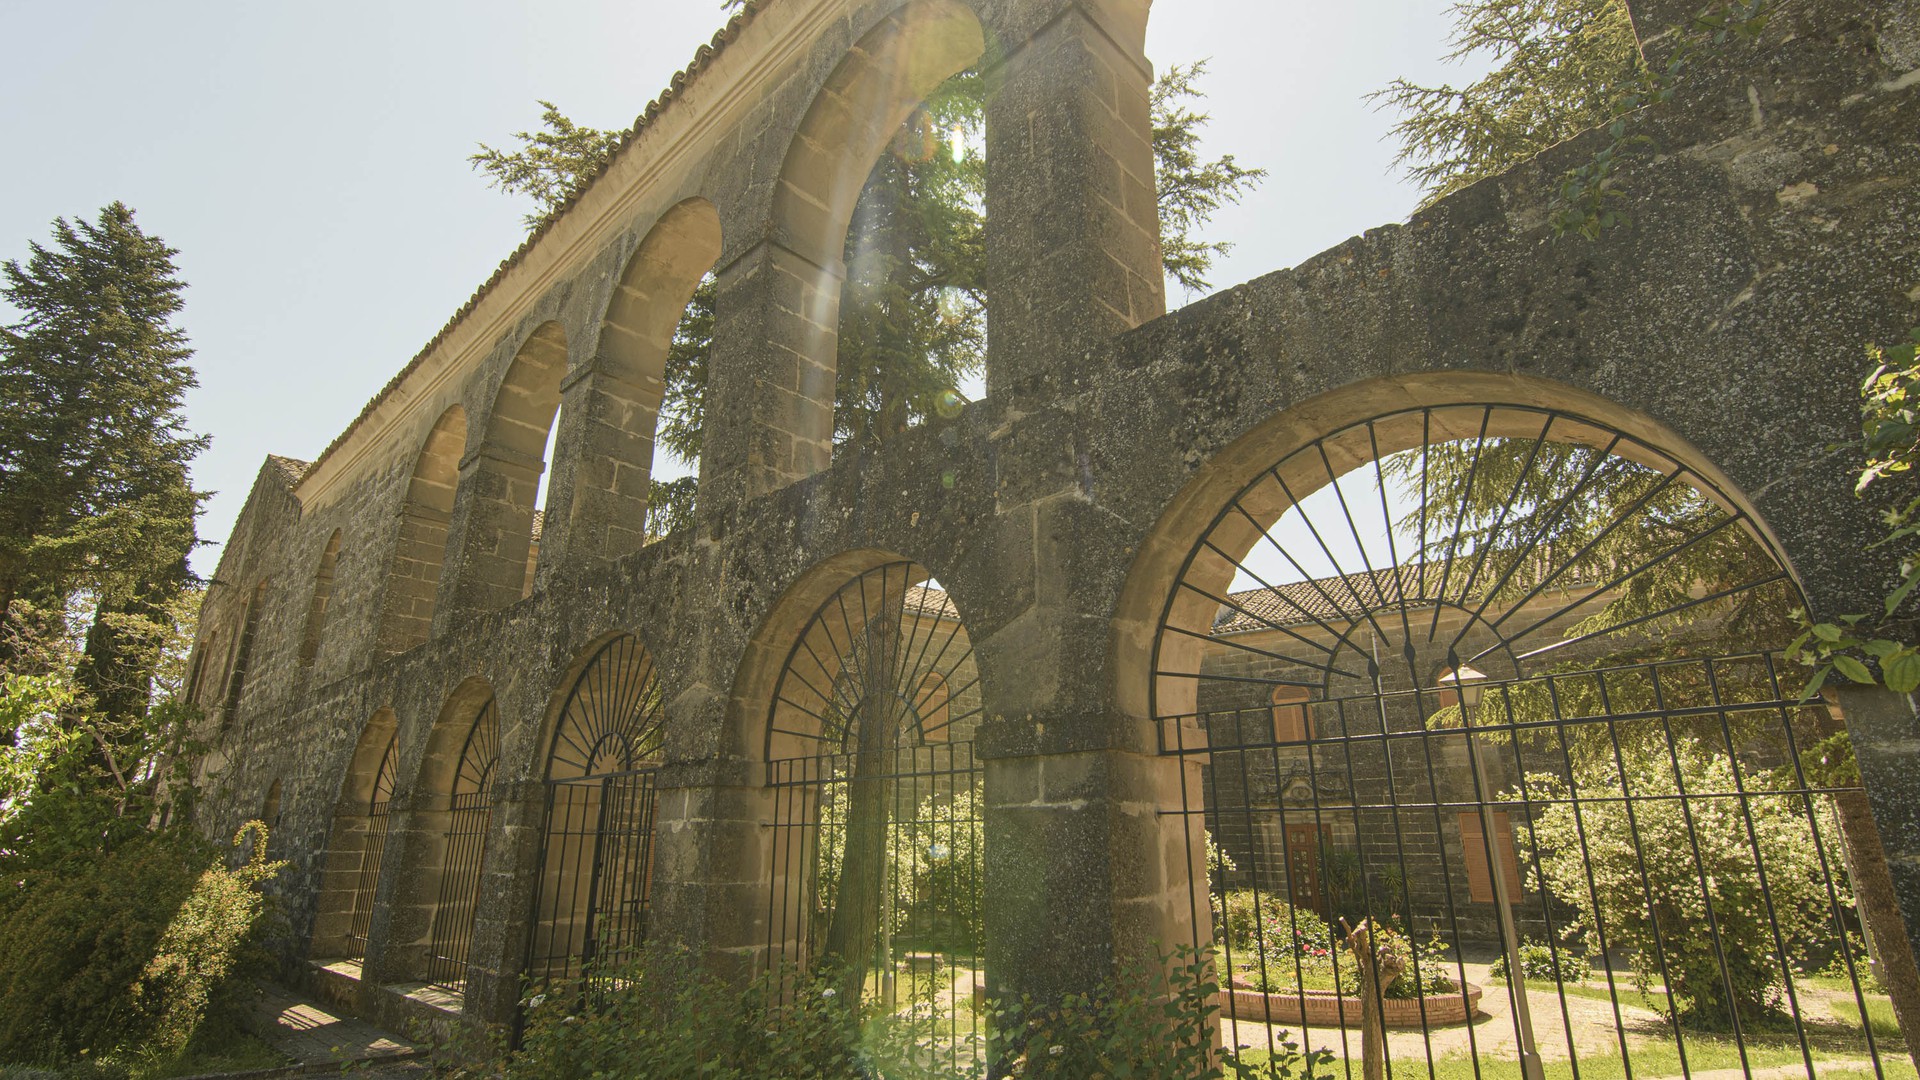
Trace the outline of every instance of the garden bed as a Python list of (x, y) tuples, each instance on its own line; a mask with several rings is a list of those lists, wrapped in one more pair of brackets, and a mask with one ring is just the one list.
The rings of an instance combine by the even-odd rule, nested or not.
[[(1358, 1028), (1361, 1020), (1361, 999), (1328, 991), (1298, 989), (1269, 993), (1236, 984), (1228, 989), (1221, 1011), (1230, 1018), (1267, 1023), (1325, 1027), (1348, 1026)], [(1468, 982), (1463, 993), (1455, 991), (1407, 999), (1386, 998), (1381, 1001), (1386, 1026), (1398, 1028), (1463, 1024), (1476, 1015), (1483, 990)]]

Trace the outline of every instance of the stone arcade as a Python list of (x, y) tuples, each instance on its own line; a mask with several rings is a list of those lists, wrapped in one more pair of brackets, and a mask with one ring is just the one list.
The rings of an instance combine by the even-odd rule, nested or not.
[[(1720, 491), (1820, 613), (1868, 609), (1893, 571), (1869, 509), (1850, 496), (1849, 461), (1826, 450), (1854, 428), (1863, 343), (1895, 340), (1920, 318), (1920, 19), (1909, 0), (1805, 0), (1781, 6), (1764, 41), (1713, 55), (1646, 123), (1659, 148), (1631, 160), (1632, 225), (1593, 242), (1553, 239), (1548, 221), (1560, 176), (1601, 145), (1584, 138), (1309, 260), (1167, 314), (1159, 264), (1144, 39), (1149, 0), (761, 0), (730, 22), (646, 112), (606, 171), (523, 245), (314, 462), (269, 459), (226, 546), (204, 609), (193, 690), (209, 715), (200, 820), (216, 834), (270, 809), (297, 956), (331, 992), (380, 1017), (420, 1004), (383, 987), (437, 984), (438, 1002), (480, 1022), (512, 1019), (537, 928), (564, 944), (582, 913), (557, 911), (551, 788), (572, 778), (608, 778), (584, 805), (605, 817), (644, 757), (646, 805), (617, 811), (631, 836), (615, 893), (649, 948), (683, 947), (741, 973), (766, 962), (775, 862), (767, 756), (776, 685), (823, 602), (863, 575), (911, 561), (907, 587), (936, 579), (971, 648), (965, 673), (917, 683), (916, 711), (966, 721), (982, 783), (986, 983), (1045, 994), (1097, 984), (1120, 960), (1195, 934), (1181, 758), (1161, 754), (1152, 676), (1173, 590), (1206, 523), (1251, 478), (1293, 449), (1369, 418), (1420, 407), (1507, 405), (1554, 409), (1627, 434)], [(977, 62), (993, 80), (987, 116), (990, 347), (986, 398), (869, 453), (834, 452), (832, 411), (842, 248), (855, 198), (887, 140), (931, 87)], [(642, 528), (666, 349), (696, 282), (718, 274), (717, 321), (696, 524), (650, 543)], [(1920, 926), (1920, 726), (1906, 702), (1878, 692), (1841, 693), (1907, 925)], [(1692, 0), (1628, 0), (1650, 56), (1670, 48)], [(596, 704), (626, 694), (636, 727), (602, 732)], [(544, 470), (551, 487), (536, 547), (533, 497)], [(591, 743), (561, 770), (576, 729)]]

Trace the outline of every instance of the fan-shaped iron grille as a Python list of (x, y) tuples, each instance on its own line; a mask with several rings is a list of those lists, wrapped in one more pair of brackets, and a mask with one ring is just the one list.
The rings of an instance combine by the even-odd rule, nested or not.
[(598, 647), (568, 693), (552, 742), (546, 768), (548, 801), (541, 862), (539, 907), (530, 940), (528, 972), (533, 980), (607, 979), (636, 953), (646, 936), (655, 802), (654, 770), (659, 761), (664, 711), (660, 686), (651, 657), (637, 639), (623, 634)]
[(776, 961), (806, 967), (828, 959), (841, 974), (841, 990), (869, 1016), (911, 1029), (911, 1037), (953, 1075), (969, 1075), (985, 1058), (970, 1002), (981, 978), (980, 870), (984, 844), (979, 801), (981, 778), (970, 743), (982, 709), (970, 638), (952, 602), (922, 567), (903, 561), (878, 566), (848, 580), (815, 609), (788, 654), (769, 713), (768, 760), (774, 803), (768, 954)]
[(492, 818), (492, 785), (499, 745), (497, 703), (491, 697), (478, 709), (467, 731), (452, 782), (444, 838), (442, 872), (428, 949), (428, 981), (456, 989), (464, 985), (471, 947), (484, 856)]
[[(1363, 1053), (1358, 996), (1375, 994), (1380, 1011), (1417, 1030), (1385, 1042), (1393, 1075), (1454, 1075), (1448, 1055), (1466, 1055), (1475, 1073), (1501, 1057), (1537, 1077), (1541, 1059), (1630, 1075), (1781, 1063), (1810, 1069), (1820, 1040), (1846, 1029), (1860, 1058), (1876, 1059), (1861, 961), (1843, 942), (1860, 924), (1839, 865), (1877, 842), (1837, 823), (1865, 804), (1856, 782), (1803, 764), (1803, 752), (1839, 731), (1826, 709), (1802, 707), (1775, 653), (1790, 640), (1797, 591), (1735, 500), (1658, 448), (1593, 420), (1537, 407), (1470, 405), (1402, 410), (1348, 427), (1279, 456), (1222, 504), (1193, 543), (1167, 600), (1153, 655), (1151, 699), (1164, 751), (1201, 766), (1181, 771), (1195, 938), (1218, 949), (1226, 1046), (1276, 1051), (1281, 1026), (1358, 1075)], [(1358, 974), (1367, 949), (1345, 945), (1340, 920), (1408, 933), (1422, 945), (1384, 996)], [(1324, 1006), (1323, 990), (1347, 994), (1346, 1018)], [(1455, 1022), (1476, 1006), (1497, 1016), (1485, 1026)], [(1828, 964), (1842, 975), (1823, 984), (1801, 973)], [(1680, 1017), (1677, 1026), (1641, 1024), (1659, 1012)]]

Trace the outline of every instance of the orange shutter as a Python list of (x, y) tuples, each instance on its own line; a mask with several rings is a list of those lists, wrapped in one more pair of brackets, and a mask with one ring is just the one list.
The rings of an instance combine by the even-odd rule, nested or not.
[[(1461, 812), (1459, 818), (1470, 897), (1473, 902), (1492, 903), (1495, 898), (1490, 876), (1480, 814), (1476, 812)], [(1510, 820), (1507, 812), (1495, 812), (1496, 848), (1497, 848), (1510, 902), (1518, 902), (1523, 892)]]
[(1304, 687), (1278, 686), (1271, 693), (1274, 740), (1281, 743), (1305, 741), (1312, 737), (1311, 725), (1307, 710), (1308, 691)]

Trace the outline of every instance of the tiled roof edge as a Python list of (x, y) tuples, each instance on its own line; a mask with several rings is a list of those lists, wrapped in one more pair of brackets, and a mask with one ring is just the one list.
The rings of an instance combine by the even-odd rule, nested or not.
[(601, 178), (644, 131), (712, 62), (760, 12), (779, 0), (746, 0), (740, 11), (733, 15), (709, 42), (699, 46), (690, 64), (673, 75), (667, 88), (641, 112), (606, 162), (547, 216), (509, 256), (502, 260), (488, 279), (476, 289), (420, 351), (365, 405), (358, 415), (308, 466), (306, 472), (328, 459), (389, 396), (404, 382), (473, 310)]

